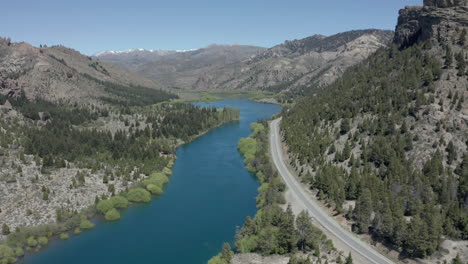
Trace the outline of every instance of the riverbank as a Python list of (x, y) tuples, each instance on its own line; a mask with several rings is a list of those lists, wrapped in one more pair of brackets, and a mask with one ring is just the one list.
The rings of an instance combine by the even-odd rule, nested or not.
[[(317, 229), (313, 227), (309, 217), (302, 212), (295, 212), (295, 217), (291, 206), (287, 204), (284, 198), (285, 187), (279, 178), (277, 173), (270, 161), (268, 140), (269, 130), (267, 121), (251, 124), (252, 135), (239, 141), (238, 148), (244, 157), (244, 163), (248, 170), (254, 172), (261, 185), (258, 190), (257, 203), (258, 212), (252, 220), (249, 216), (235, 238), (236, 254), (227, 262), (222, 253), (212, 258), (208, 263), (213, 264), (242, 263), (288, 263), (292, 255), (297, 259), (309, 259), (315, 262), (319, 259), (328, 260), (337, 260), (343, 257), (334, 248), (333, 244)], [(295, 234), (307, 234), (306, 238)], [(272, 218), (282, 220), (272, 221)], [(306, 232), (300, 228), (307, 228)], [(264, 247), (267, 243), (271, 247)]]
[(171, 263), (175, 264), (196, 263), (204, 263), (222, 246), (223, 242), (231, 240), (235, 234), (236, 226), (240, 226), (247, 215), (251, 216), (255, 215), (255, 198), (258, 184), (250, 173), (243, 166), (242, 157), (236, 149), (238, 139), (250, 135), (249, 124), (258, 119), (265, 119), (279, 112), (280, 108), (276, 105), (255, 103), (247, 100), (226, 100), (211, 103), (207, 105), (200, 103), (196, 105), (221, 108), (228, 107), (240, 109), (240, 120), (219, 127), (178, 148), (176, 152), (177, 161), (172, 169), (173, 173), (160, 198), (147, 204), (136, 206), (121, 216), (121, 220), (114, 222), (103, 222), (92, 232), (85, 232), (78, 236), (65, 242), (54, 242), (47, 249), (28, 257), (25, 262), (37, 264), (58, 263), (78, 264), (85, 263), (112, 263), (116, 264), (131, 263)]
[[(25, 155), (20, 148), (15, 153), (14, 148), (2, 161), (17, 165), (9, 171), (3, 171), (15, 176), (15, 181), (0, 181), (1, 189), (4, 195), (0, 197), (2, 223), (3, 245), (1, 250), (5, 251), (0, 260), (10, 264), (15, 259), (24, 255), (41, 250), (54, 238), (80, 234), (84, 230), (90, 229), (87, 221), (93, 219), (105, 219), (109, 221), (117, 221), (120, 217), (120, 213), (132, 203), (148, 202), (151, 198), (150, 192), (154, 195), (161, 195), (167, 178), (171, 173), (170, 168), (174, 165), (175, 156), (168, 152), (158, 152), (159, 158), (161, 171), (148, 172), (155, 164), (146, 164), (142, 167), (135, 166), (120, 172), (117, 167), (122, 163), (111, 165), (117, 170), (113, 170), (97, 164), (100, 159), (109, 160), (101, 156), (95, 160), (95, 166), (84, 165), (80, 162), (66, 162), (64, 168), (43, 168), (41, 160), (37, 160), (33, 155)], [(138, 116), (135, 120), (111, 115), (105, 119), (100, 119), (95, 122), (100, 129), (106, 129), (107, 119), (112, 119), (115, 124), (122, 123), (122, 127), (129, 127), (129, 132), (135, 127), (147, 127), (145, 120)], [(220, 114), (219, 122), (214, 124), (207, 130), (189, 137), (184, 142), (190, 142), (208, 131), (228, 122), (238, 119), (239, 113), (224, 113), (231, 110), (218, 110), (209, 114), (215, 116)], [(174, 143), (167, 149), (174, 149), (179, 145)], [(179, 140), (166, 140), (160, 143), (169, 142), (175, 142)], [(21, 117), (16, 114), (12, 122)], [(38, 175), (30, 177), (22, 175)], [(40, 239), (41, 243), (33, 243)], [(15, 114), (12, 110), (9, 115)], [(3, 122), (8, 119), (2, 118)]]

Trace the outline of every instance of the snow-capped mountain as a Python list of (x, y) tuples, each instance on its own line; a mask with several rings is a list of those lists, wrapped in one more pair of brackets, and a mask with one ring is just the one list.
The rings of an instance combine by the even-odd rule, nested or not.
[(103, 62), (110, 63), (158, 81), (168, 87), (181, 87), (185, 88), (189, 87), (205, 72), (210, 72), (218, 68), (244, 61), (264, 51), (266, 48), (234, 44), (230, 45), (213, 44), (199, 49), (183, 50), (151, 50), (137, 49), (125, 51), (110, 51), (93, 55)]
[(159, 56), (163, 56), (176, 53), (194, 51), (198, 49), (175, 50), (171, 50), (151, 49), (144, 49), (138, 48), (140, 49), (132, 49), (121, 51), (105, 51), (96, 53), (91, 56), (94, 57), (99, 57), (108, 55), (121, 54), (130, 54), (135, 53), (133, 54), (142, 53), (149, 53), (154, 54)]

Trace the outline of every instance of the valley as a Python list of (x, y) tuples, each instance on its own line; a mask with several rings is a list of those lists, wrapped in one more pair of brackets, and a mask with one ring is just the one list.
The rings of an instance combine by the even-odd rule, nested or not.
[[(229, 16), (216, 16), (217, 21), (194, 29), (187, 36), (168, 31), (174, 40), (146, 33), (166, 29), (135, 19), (128, 22), (133, 32), (121, 35), (117, 43), (88, 41), (77, 50), (60, 45), (32, 44), (0, 36), (0, 263), (154, 263), (262, 264), (443, 263), (459, 264), (468, 263), (468, 28), (468, 0), (423, 0), (421, 5), (399, 6), (399, 12), (392, 15), (393, 30), (381, 29), (377, 20), (387, 21), (390, 14), (378, 8), (359, 5), (346, 11), (326, 10), (338, 22), (318, 24), (334, 34), (305, 34), (300, 24), (290, 24), (301, 11), (293, 5), (276, 11), (290, 16), (275, 27), (260, 19), (248, 29), (262, 25), (266, 31), (256, 33), (260, 39), (274, 29), (291, 39), (272, 42), (250, 41), (240, 44), (210, 44), (201, 38)], [(359, 29), (348, 28), (335, 14), (366, 13), (380, 13)], [(177, 20), (194, 19), (185, 27), (190, 28), (207, 17), (172, 14)], [(180, 13), (224, 10), (198, 3), (206, 8), (180, 7)], [(135, 6), (127, 11), (150, 12), (160, 8), (148, 3), (154, 9)], [(131, 38), (143, 33), (148, 40), (141, 43), (142, 48), (129, 48), (140, 44)], [(193, 42), (180, 43), (175, 40), (191, 36)], [(153, 49), (170, 43), (175, 49)], [(112, 27), (104, 35), (112, 36), (116, 29)], [(241, 19), (235, 23), (241, 29), (245, 21)], [(89, 18), (105, 22), (101, 15)], [(340, 25), (341, 33), (329, 30)], [(118, 23), (110, 13), (106, 18)], [(161, 17), (150, 13), (155, 22)], [(243, 35), (253, 33), (244, 27)], [(267, 10), (276, 7), (269, 5), (261, 8)], [(380, 5), (395, 6), (392, 1)], [(161, 8), (168, 13), (177, 10)], [(294, 34), (305, 36), (294, 40)], [(193, 43), (204, 43), (193, 49)], [(242, 9), (228, 8), (234, 13)], [(104, 40), (97, 35), (92, 40)]]
[[(44, 250), (25, 258), (25, 263), (80, 263), (87, 262), (98, 263), (102, 262), (125, 263), (133, 261), (142, 262), (183, 263), (204, 263), (217, 252), (219, 245), (233, 237), (235, 233), (235, 227), (241, 224), (246, 215), (252, 215), (255, 211), (255, 197), (258, 184), (243, 166), (242, 159), (235, 147), (239, 139), (249, 134), (249, 124), (260, 118), (268, 118), (279, 111), (280, 107), (276, 105), (255, 103), (244, 100), (225, 100), (211, 103), (208, 106), (219, 108), (228, 107), (240, 109), (239, 121), (226, 124), (214, 129), (191, 142), (178, 147), (174, 154), (177, 158), (172, 169), (170, 181), (164, 189), (164, 193), (148, 204), (132, 206), (123, 214), (118, 222), (104, 222), (102, 218), (95, 219), (95, 230), (71, 237), (69, 241), (56, 241)], [(184, 255), (174, 258), (180, 248), (184, 248)], [(140, 252), (150, 252), (157, 248), (157, 254), (141, 254)], [(125, 251), (118, 250), (125, 247)]]
[(320, 35), (316, 35), (300, 40), (287, 41), (283, 44), (277, 45), (269, 49), (238, 45), (213, 45), (193, 51), (181, 52), (152, 56), (143, 55), (145, 51), (134, 51), (96, 55), (94, 56), (101, 61), (114, 64), (135, 72), (152, 79), (157, 80), (169, 87), (184, 89), (207, 90), (239, 90), (264, 91), (278, 93), (306, 94), (312, 90), (330, 83), (342, 74), (348, 67), (357, 63), (379, 48), (389, 43), (393, 35), (393, 31), (373, 30), (369, 29), (346, 32), (327, 37)]

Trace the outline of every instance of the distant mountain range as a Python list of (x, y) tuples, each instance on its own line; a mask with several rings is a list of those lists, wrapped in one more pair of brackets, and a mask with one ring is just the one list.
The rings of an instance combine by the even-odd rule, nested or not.
[(143, 49), (139, 48), (141, 49), (131, 49), (123, 51), (108, 51), (100, 52), (93, 54), (93, 57), (104, 56), (114, 54), (132, 54), (147, 55), (149, 54), (162, 56), (181, 52), (185, 52), (197, 50), (197, 49), (177, 50), (171, 50), (147, 49)]
[(238, 45), (220, 45), (214, 44), (203, 48), (185, 51), (139, 50), (131, 50), (124, 52), (107, 52), (94, 54), (93, 57), (97, 58), (101, 61), (113, 64), (155, 80), (166, 86), (179, 88), (192, 89), (195, 83), (200, 78), (208, 72), (215, 72), (218, 68), (238, 64), (266, 50), (266, 48), (252, 46)]
[(131, 50), (123, 52), (105, 52), (92, 55), (101, 61), (113, 64), (155, 80), (168, 87), (188, 89), (211, 90), (264, 90), (278, 92), (292, 91), (296, 93), (303, 93), (311, 89), (330, 83), (342, 74), (344, 70), (362, 60), (382, 46), (386, 46), (393, 39), (393, 31), (369, 29), (349, 31), (330, 36), (316, 35), (299, 40), (288, 41), (268, 49), (260, 47), (239, 45), (211, 45), (201, 49), (186, 51), (139, 50)]

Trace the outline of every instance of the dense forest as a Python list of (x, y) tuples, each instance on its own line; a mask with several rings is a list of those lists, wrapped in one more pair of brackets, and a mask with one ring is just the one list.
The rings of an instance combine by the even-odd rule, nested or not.
[[(458, 55), (456, 62), (448, 47), (443, 61), (432, 55), (433, 49), (430, 43), (416, 45), (400, 51), (396, 46), (382, 48), (363, 62), (348, 71), (334, 83), (321, 91), (302, 100), (294, 107), (283, 112), (284, 118), (281, 126), (291, 159), (291, 164), (311, 187), (319, 191), (319, 198), (324, 200), (354, 223), (353, 230), (358, 233), (370, 233), (376, 239), (395, 249), (400, 250), (409, 257), (427, 257), (437, 250), (443, 238), (468, 239), (468, 156), (466, 152), (467, 136), (455, 120), (424, 121), (435, 112), (447, 113), (448, 117), (458, 116), (463, 109), (465, 87), (439, 85), (440, 80), (466, 80), (464, 54)], [(355, 201), (355, 207), (342, 208), (346, 200)], [(426, 127), (433, 133), (433, 137), (425, 136)], [(428, 124), (423, 130), (421, 124)]]
[[(35, 125), (26, 125), (23, 130), (25, 154), (32, 154), (42, 158), (44, 167), (66, 167), (66, 161), (70, 162), (81, 161), (94, 166), (108, 162), (126, 164), (122, 167), (140, 168), (141, 173), (148, 175), (154, 171), (160, 171), (166, 164), (168, 160), (161, 157), (159, 153), (173, 153), (175, 149), (175, 139), (181, 139), (187, 141), (198, 134), (225, 122), (238, 119), (239, 111), (232, 109), (203, 108), (188, 104), (176, 103), (178, 104), (165, 103), (143, 109), (135, 108), (131, 110), (125, 107), (119, 107), (127, 113), (118, 117), (124, 120), (124, 126), (113, 133), (110, 131), (93, 127), (93, 123), (97, 122), (99, 118), (104, 119), (109, 116), (109, 111), (105, 108), (93, 108), (49, 102), (43, 100), (29, 101), (26, 97), (22, 96), (17, 99), (10, 99), (12, 105), (28, 119), (39, 122)], [(144, 111), (144, 117), (131, 123), (130, 119)]]

